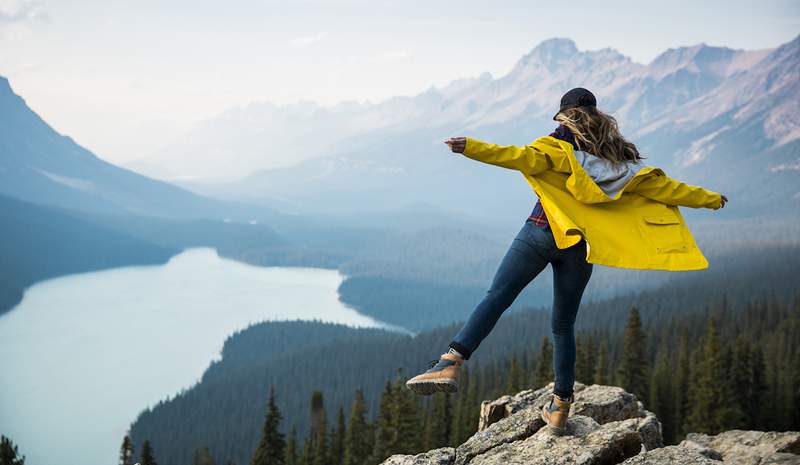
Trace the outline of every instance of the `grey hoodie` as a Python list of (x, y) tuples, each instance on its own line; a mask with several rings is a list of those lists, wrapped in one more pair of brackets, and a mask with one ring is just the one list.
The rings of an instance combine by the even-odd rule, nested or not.
[(640, 163), (635, 163), (631, 161), (616, 164), (609, 160), (581, 150), (574, 150), (574, 155), (586, 172), (603, 192), (610, 197), (614, 197), (644, 165)]

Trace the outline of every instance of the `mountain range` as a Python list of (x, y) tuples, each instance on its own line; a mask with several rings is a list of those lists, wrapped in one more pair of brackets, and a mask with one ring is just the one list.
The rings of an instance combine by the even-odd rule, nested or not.
[(7, 78), (0, 76), (0, 164), (0, 193), (27, 201), (86, 212), (106, 214), (139, 215), (178, 218), (213, 218), (221, 221), (226, 218), (244, 221), (271, 217), (267, 209), (221, 201), (197, 195), (174, 185), (147, 177), (107, 162), (77, 143), (71, 138), (57, 132), (27, 105), (23, 98), (14, 93)]
[[(507, 173), (472, 164), (451, 155), (441, 141), (450, 136), (467, 135), (500, 144), (524, 145), (554, 129), (552, 117), (562, 93), (575, 86), (587, 87), (597, 95), (601, 109), (617, 117), (624, 134), (638, 145), (648, 164), (660, 166), (673, 177), (725, 193), (731, 202), (724, 216), (751, 216), (753, 211), (766, 212), (797, 211), (800, 195), (796, 176), (800, 170), (800, 37), (771, 50), (740, 50), (703, 44), (666, 50), (647, 65), (638, 63), (610, 48), (581, 52), (570, 39), (556, 38), (544, 41), (519, 59), (508, 74), (495, 78), (486, 72), (474, 78), (456, 80), (441, 88), (432, 87), (418, 95), (394, 97), (374, 105), (349, 102), (326, 108), (309, 102), (280, 106), (262, 102), (231, 110), (199, 125), (183, 139), (147, 161), (191, 178), (176, 181), (181, 185), (200, 193), (247, 201), (298, 212), (350, 212), (394, 208), (419, 203), (490, 218), (502, 217), (528, 210), (533, 196), (528, 187)], [(284, 166), (272, 167), (279, 158)]]

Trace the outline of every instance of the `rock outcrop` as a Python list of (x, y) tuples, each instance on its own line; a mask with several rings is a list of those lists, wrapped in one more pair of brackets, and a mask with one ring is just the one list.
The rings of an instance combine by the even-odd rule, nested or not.
[(446, 447), (415, 455), (393, 455), (383, 465), (556, 465), (565, 464), (602, 465), (620, 464), (629, 465), (711, 465), (715, 464), (758, 465), (800, 465), (800, 432), (781, 433), (750, 431), (730, 431), (714, 436), (691, 434), (680, 445), (663, 447), (660, 422), (634, 395), (614, 386), (575, 384), (575, 401), (572, 406), (566, 434), (557, 436), (541, 421), (540, 410), (551, 399), (553, 383), (537, 390), (527, 390), (482, 403), (477, 432), (457, 448)]
[(717, 451), (726, 464), (743, 465), (782, 465), (787, 464), (800, 465), (800, 432), (770, 432), (731, 430), (719, 434), (715, 436), (693, 433), (688, 434), (686, 439), (683, 443), (694, 444)]

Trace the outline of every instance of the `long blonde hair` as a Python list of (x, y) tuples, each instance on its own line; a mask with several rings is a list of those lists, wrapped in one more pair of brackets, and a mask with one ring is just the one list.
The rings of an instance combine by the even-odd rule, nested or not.
[(592, 106), (565, 109), (556, 115), (556, 120), (572, 132), (578, 149), (609, 160), (615, 163), (620, 163), (631, 161), (636, 163), (645, 158), (640, 155), (635, 145), (624, 138), (620, 132), (616, 119)]

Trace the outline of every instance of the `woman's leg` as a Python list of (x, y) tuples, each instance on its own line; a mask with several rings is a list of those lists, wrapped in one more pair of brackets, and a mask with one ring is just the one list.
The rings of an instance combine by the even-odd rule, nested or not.
[(553, 358), (555, 377), (555, 386), (554, 393), (564, 399), (571, 397), (573, 393), (574, 375), (576, 356), (576, 349), (574, 329), (574, 324), (584, 290), (590, 278), (593, 264), (586, 262), (586, 243), (582, 241), (566, 249), (560, 249), (552, 263), (554, 275), (554, 299), (551, 320), (551, 325), (554, 341), (554, 349)]
[(491, 285), (485, 296), (472, 313), (462, 328), (453, 339), (449, 346), (457, 351), (467, 360), (483, 340), (489, 334), (504, 311), (511, 305), (518, 295), (548, 264), (551, 251), (541, 239), (544, 232), (533, 224), (526, 222), (514, 240), (498, 268)]

